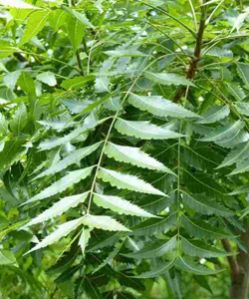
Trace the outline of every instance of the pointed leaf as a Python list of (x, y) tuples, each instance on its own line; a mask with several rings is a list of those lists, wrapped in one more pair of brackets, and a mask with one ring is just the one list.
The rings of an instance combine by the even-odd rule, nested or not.
[(27, 204), (36, 201), (42, 200), (64, 191), (68, 188), (84, 179), (90, 175), (92, 171), (93, 167), (88, 167), (86, 168), (69, 172), (68, 174), (57, 181), (37, 194), (33, 197), (26, 201), (24, 204)]
[(111, 170), (103, 168), (101, 168), (98, 174), (98, 178), (102, 179), (105, 183), (106, 182), (110, 183), (110, 185), (119, 189), (124, 189), (142, 193), (153, 194), (155, 195), (168, 196), (165, 194), (161, 191), (153, 187), (153, 186), (139, 178), (133, 175), (125, 174)]
[(187, 240), (186, 238), (181, 237), (181, 245), (184, 252), (186, 254), (190, 256), (197, 256), (201, 258), (210, 258), (227, 256), (228, 254), (227, 252), (223, 251), (217, 249), (212, 246), (210, 246), (199, 241)]
[(197, 123), (205, 124), (209, 124), (214, 123), (221, 120), (225, 118), (230, 114), (230, 110), (228, 106), (220, 106), (222, 107), (216, 106), (218, 107), (211, 107), (208, 111), (203, 114), (202, 115), (202, 119), (197, 121), (199, 122)]
[(68, 234), (74, 230), (80, 225), (82, 224), (82, 221), (83, 217), (81, 217), (81, 218), (69, 221), (62, 224), (58, 226), (58, 228), (36, 245), (30, 250), (25, 254), (27, 254), (34, 251), (48, 246), (58, 241), (63, 237), (67, 236)]
[(240, 145), (234, 149), (230, 151), (228, 155), (227, 155), (223, 161), (218, 167), (219, 168), (226, 167), (243, 160), (248, 157), (249, 157), (248, 153), (249, 147), (249, 142), (247, 142), (245, 143)]
[(217, 273), (221, 271), (219, 271), (208, 269), (208, 268), (196, 263), (189, 259), (181, 257), (179, 257), (176, 261), (175, 263), (176, 267), (184, 271), (185, 271), (196, 274), (197, 275), (212, 275)]
[(150, 156), (139, 148), (135, 147), (117, 145), (109, 142), (106, 146), (105, 149), (105, 154), (110, 158), (114, 158), (116, 161), (121, 162), (127, 163), (138, 167), (150, 169), (160, 171), (167, 172), (173, 174), (175, 174), (160, 162)]
[(59, 216), (71, 208), (76, 207), (79, 203), (83, 203), (86, 199), (89, 193), (85, 191), (85, 193), (69, 196), (63, 198), (54, 204), (36, 217), (31, 220), (31, 221), (24, 225), (24, 227), (32, 226), (33, 225), (44, 222), (53, 218)]
[(81, 235), (79, 239), (79, 244), (81, 248), (82, 253), (83, 255), (85, 254), (85, 250), (90, 239), (91, 235), (91, 229), (83, 228), (82, 231)]
[(52, 87), (56, 85), (57, 84), (57, 80), (56, 79), (55, 74), (49, 71), (41, 73), (35, 78), (43, 83), (47, 85)]
[(95, 228), (110, 231), (130, 231), (130, 230), (116, 220), (109, 216), (89, 215), (90, 214), (86, 215), (82, 218), (82, 223), (87, 226), (91, 228)]
[(172, 85), (179, 86), (177, 85), (191, 86), (195, 86), (191, 81), (187, 79), (183, 76), (177, 74), (171, 73), (156, 73), (146, 72), (145, 77), (146, 75), (146, 78), (156, 83), (164, 85)]
[(109, 196), (101, 194), (94, 194), (94, 203), (97, 205), (106, 209), (109, 209), (120, 214), (136, 216), (141, 217), (157, 217), (152, 214), (148, 212), (136, 205), (124, 199), (117, 196)]
[(42, 30), (46, 23), (48, 19), (50, 12), (50, 10), (39, 10), (34, 12), (33, 12), (28, 19), (26, 27), (20, 43), (23, 45), (24, 44), (29, 41), (29, 40), (35, 36)]
[(160, 96), (144, 96), (133, 94), (131, 94), (128, 100), (130, 104), (139, 109), (143, 111), (146, 111), (154, 115), (162, 117), (167, 117), (167, 116), (179, 118), (199, 118), (199, 116), (191, 111), (185, 108), (178, 104), (176, 104), (168, 100), (167, 100)]
[(139, 275), (134, 278), (137, 278), (144, 279), (157, 277), (161, 276), (161, 275), (166, 273), (171, 269), (174, 264), (175, 260), (172, 260), (172, 261), (161, 263), (162, 265), (150, 271), (142, 273)]
[(101, 143), (95, 143), (95, 144), (76, 150), (71, 153), (66, 157), (50, 167), (35, 177), (33, 180), (49, 175), (51, 175), (57, 173), (71, 165), (79, 163), (81, 160), (95, 151), (96, 151), (100, 144)]
[(131, 121), (120, 119), (118, 119), (115, 125), (116, 130), (120, 133), (129, 136), (135, 137), (141, 139), (147, 140), (154, 139), (172, 139), (182, 137), (183, 135), (165, 128), (155, 125), (147, 121)]
[(228, 217), (233, 215), (232, 211), (231, 211), (224, 207), (213, 201), (211, 202), (207, 197), (205, 198), (204, 199), (202, 195), (196, 195), (196, 197), (191, 196), (185, 193), (182, 196), (184, 204), (188, 206), (201, 214), (208, 215), (214, 215), (212, 214), (219, 215), (224, 217)]
[(174, 237), (167, 241), (164, 240), (156, 244), (150, 245), (140, 250), (133, 253), (125, 254), (125, 256), (132, 258), (140, 259), (149, 258), (154, 258), (162, 256), (168, 252), (169, 252), (175, 249), (177, 244), (177, 240), (175, 235)]
[(190, 235), (195, 236), (200, 238), (217, 239), (231, 238), (230, 234), (217, 228), (203, 221), (198, 220), (198, 223), (191, 220), (185, 216), (181, 216), (181, 221), (182, 225), (184, 228)]

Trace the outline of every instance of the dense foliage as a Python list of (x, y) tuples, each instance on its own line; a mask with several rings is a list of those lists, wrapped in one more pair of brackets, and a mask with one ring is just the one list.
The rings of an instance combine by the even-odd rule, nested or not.
[(200, 1), (196, 0), (78, 0), (52, 0), (42, 1), (0, 0), (0, 207), (1, 246), (0, 255), (0, 298), (74, 298), (186, 298), (191, 299), (228, 298), (247, 299), (249, 268), (248, 203), (249, 139), (249, 105), (247, 93), (249, 89), (249, 60), (248, 31), (249, 9), (243, 1), (221, 0)]

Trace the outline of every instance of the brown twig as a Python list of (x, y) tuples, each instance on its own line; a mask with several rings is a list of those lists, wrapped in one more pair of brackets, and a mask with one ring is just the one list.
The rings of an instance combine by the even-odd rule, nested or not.
[[(229, 264), (231, 271), (231, 276), (236, 277), (240, 274), (240, 268), (236, 258), (233, 256), (227, 256), (227, 260)], [(228, 240), (224, 239), (220, 242), (222, 242), (223, 248), (224, 248), (226, 252), (231, 253), (232, 251), (231, 245), (230, 244)]]
[[(188, 67), (186, 75), (186, 78), (190, 80), (194, 79), (195, 76), (197, 71), (199, 60), (200, 62), (201, 56), (201, 52), (203, 40), (204, 31), (206, 26), (205, 21), (206, 23), (206, 6), (202, 6), (201, 9), (201, 17), (200, 19), (198, 31), (196, 37), (196, 42), (194, 51), (194, 55), (191, 60)], [(177, 92), (174, 98), (174, 102), (178, 102), (185, 93), (187, 88), (185, 85), (177, 90)]]

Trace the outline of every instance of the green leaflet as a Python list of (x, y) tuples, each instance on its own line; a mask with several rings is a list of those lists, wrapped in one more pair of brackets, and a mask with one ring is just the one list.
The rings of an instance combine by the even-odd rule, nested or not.
[(82, 159), (86, 157), (98, 149), (100, 142), (89, 146), (76, 150), (71, 153), (66, 157), (50, 167), (35, 177), (33, 180), (49, 175), (51, 175), (57, 173), (71, 165), (79, 163)]
[(110, 183), (110, 185), (119, 189), (124, 189), (137, 192), (151, 194), (163, 196), (168, 196), (161, 191), (153, 187), (153, 186), (139, 178), (133, 175), (125, 174), (111, 170), (103, 168), (101, 168), (98, 173), (98, 178), (104, 180), (102, 181)]
[(184, 253), (190, 256), (196, 256), (202, 258), (208, 258), (221, 257), (229, 255), (229, 253), (217, 249), (212, 246), (206, 244), (202, 242), (198, 241), (191, 240), (191, 241), (183, 237), (181, 237), (181, 246), (183, 250)]
[(244, 123), (241, 121), (239, 120), (235, 122), (213, 130), (210, 134), (200, 139), (201, 141), (208, 142), (220, 142), (220, 143), (224, 142), (228, 142), (234, 139), (239, 134), (241, 129), (244, 127)]
[(64, 191), (68, 188), (84, 179), (89, 176), (90, 176), (91, 172), (92, 172), (93, 166), (86, 168), (69, 172), (69, 173), (48, 187), (43, 190), (39, 193), (25, 202), (24, 204), (27, 204), (36, 201), (42, 200)]
[(118, 254), (120, 250), (123, 245), (123, 242), (118, 242), (120, 243), (115, 244), (114, 248), (108, 255), (101, 264), (97, 266), (92, 273), (96, 273), (97, 272), (112, 261), (113, 261), (113, 260)]
[(173, 139), (178, 138), (183, 136), (183, 135), (165, 128), (158, 126), (153, 124), (148, 121), (130, 121), (122, 119), (119, 118), (116, 122), (115, 125), (116, 130), (120, 133), (128, 136), (135, 137), (141, 139), (147, 140), (154, 139)]
[(78, 124), (78, 127), (73, 130), (68, 134), (61, 137), (52, 138), (50, 139), (46, 139), (39, 144), (39, 149), (43, 151), (44, 150), (49, 150), (58, 146), (64, 145), (69, 142), (76, 140), (80, 137), (80, 136), (85, 138), (87, 137), (86, 132), (87, 134), (88, 130), (92, 129), (105, 120), (103, 120), (97, 121), (94, 117), (94, 116), (90, 114), (89, 116), (85, 118), (84, 122), (80, 124)]
[(91, 229), (84, 228), (83, 227), (82, 232), (79, 239), (79, 243), (78, 243), (81, 248), (82, 253), (83, 255), (85, 254), (85, 250), (87, 246), (91, 236)]
[(150, 169), (165, 172), (167, 172), (171, 174), (174, 174), (171, 170), (161, 163), (154, 158), (150, 156), (139, 148), (135, 147), (117, 145), (109, 142), (106, 146), (105, 149), (105, 154), (110, 158), (112, 158), (119, 162), (122, 162), (130, 164), (138, 167)]
[(195, 86), (191, 81), (187, 79), (183, 76), (177, 74), (171, 73), (158, 73), (146, 72), (145, 74), (146, 78), (156, 83), (164, 85), (174, 85), (176, 86), (180, 85), (189, 86)]
[(0, 264), (1, 266), (5, 265), (9, 265), (16, 266), (18, 265), (14, 254), (9, 250), (0, 250)]
[(242, 144), (241, 144), (237, 147), (229, 152), (228, 154), (223, 161), (218, 167), (218, 169), (224, 167), (226, 167), (243, 160), (249, 157), (248, 153), (249, 147), (249, 142), (247, 142)]
[(50, 12), (50, 10), (39, 10), (34, 12), (29, 16), (25, 30), (20, 42), (21, 45), (25, 44), (27, 42), (41, 31), (45, 25), (48, 19)]
[(33, 225), (44, 222), (58, 216), (62, 214), (71, 208), (76, 207), (79, 203), (83, 203), (86, 199), (88, 195), (88, 192), (85, 192), (85, 193), (69, 196), (63, 198), (57, 202), (40, 214), (31, 220), (31, 221), (24, 225), (24, 227), (32, 226)]
[(57, 80), (56, 79), (55, 74), (49, 71), (45, 72), (43, 72), (39, 74), (36, 78), (41, 82), (47, 85), (52, 87), (56, 85), (57, 84)]
[(244, 63), (237, 63), (237, 70), (239, 75), (246, 86), (249, 86), (249, 65)]
[(87, 27), (94, 29), (95, 28), (91, 22), (89, 20), (84, 13), (81, 13), (68, 7), (64, 6), (63, 5), (63, 9), (72, 16), (76, 18), (78, 20), (84, 25)]
[(247, 159), (239, 161), (240, 162), (237, 162), (236, 168), (228, 175), (234, 175), (247, 172), (249, 169), (249, 158), (247, 158)]
[(116, 220), (110, 217), (111, 216), (92, 215), (88, 214), (82, 217), (82, 223), (87, 226), (91, 228), (95, 228), (104, 230), (113, 231), (130, 231), (130, 230)]
[(167, 116), (171, 117), (182, 118), (199, 118), (199, 116), (191, 111), (185, 108), (178, 104), (176, 104), (171, 101), (167, 100), (160, 96), (144, 96), (133, 94), (131, 94), (128, 99), (129, 103), (135, 107), (143, 111), (146, 111), (154, 115), (162, 117), (167, 117)]
[(176, 225), (177, 221), (177, 219), (176, 214), (171, 214), (171, 215), (165, 218), (161, 219), (150, 219), (143, 222), (133, 227), (132, 230), (133, 235), (138, 236), (149, 236), (160, 233), (167, 233), (170, 229)]
[(214, 239), (218, 239), (231, 238), (230, 234), (215, 227), (207, 223), (200, 220), (198, 220), (198, 223), (191, 220), (185, 216), (181, 216), (181, 222), (182, 226), (191, 236), (195, 236), (201, 238)]
[(161, 263), (162, 265), (150, 271), (142, 273), (139, 275), (134, 278), (139, 278), (144, 279), (157, 277), (167, 272), (174, 265), (175, 261), (176, 260), (172, 260), (172, 261)]
[(248, 116), (249, 116), (249, 103), (247, 102), (237, 102), (234, 104), (238, 112), (243, 115)]
[(67, 236), (70, 232), (74, 231), (76, 228), (82, 224), (84, 216), (83, 217), (73, 220), (66, 222), (58, 226), (58, 228), (38, 243), (30, 250), (25, 254), (27, 254), (34, 251), (48, 246), (57, 242), (58, 241), (63, 237)]
[(66, 20), (67, 26), (68, 36), (73, 47), (74, 51), (75, 51), (80, 47), (82, 40), (83, 37), (85, 33), (85, 27), (78, 19), (74, 18), (70, 18), (69, 20)]
[(226, 86), (228, 90), (233, 97), (239, 101), (242, 101), (246, 96), (245, 92), (244, 91), (239, 84), (234, 83), (230, 82), (226, 84)]
[(177, 244), (177, 242), (176, 235), (169, 240), (165, 242), (165, 240), (162, 241), (157, 244), (150, 245), (138, 251), (132, 253), (126, 254), (124, 255), (131, 258), (141, 259), (148, 258), (154, 258), (162, 256), (168, 252), (169, 252), (175, 249)]
[(97, 205), (106, 209), (109, 209), (122, 215), (122, 214), (135, 216), (142, 217), (157, 217), (152, 214), (148, 212), (136, 205), (120, 197), (116, 196), (109, 196), (101, 194), (94, 194), (94, 203)]
[(230, 110), (228, 106), (215, 106), (217, 107), (212, 107), (207, 111), (203, 114), (202, 115), (202, 119), (198, 120), (198, 123), (203, 124), (209, 124), (214, 123), (221, 120), (225, 118), (230, 114)]
[(4, 58), (9, 56), (13, 54), (17, 49), (13, 46), (12, 45), (10, 42), (4, 40), (0, 40), (0, 58)]
[(175, 264), (176, 267), (184, 271), (185, 271), (196, 274), (197, 275), (212, 275), (217, 273), (221, 271), (219, 269), (218, 271), (209, 269), (208, 268), (194, 262), (190, 259), (185, 257), (180, 257), (176, 259)]
[(195, 197), (189, 195), (184, 192), (182, 195), (183, 201), (183, 203), (201, 214), (208, 215), (213, 215), (213, 214), (225, 217), (228, 217), (233, 215), (232, 211), (229, 210), (223, 206), (222, 206), (218, 204), (213, 201), (212, 202), (206, 197), (203, 198), (203, 195), (199, 194), (196, 194)]
[(138, 50), (134, 49), (117, 49), (113, 50), (105, 51), (104, 53), (109, 56), (114, 57), (138, 57), (145, 56), (147, 55)]
[(79, 76), (69, 79), (67, 79), (63, 81), (62, 80), (61, 87), (67, 90), (75, 89), (79, 89), (81, 88), (87, 83), (94, 80), (94, 77), (91, 75), (87, 75), (89, 76)]

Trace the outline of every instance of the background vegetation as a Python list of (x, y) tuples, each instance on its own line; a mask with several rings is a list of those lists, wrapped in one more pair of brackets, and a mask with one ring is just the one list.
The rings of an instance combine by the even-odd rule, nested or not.
[(249, 239), (248, 235), (249, 107), (248, 97), (249, 83), (248, 30), (249, 8), (247, 1), (219, 0), (136, 0), (52, 0), (42, 1), (0, 0), (0, 239), (0, 294), (3, 299), (45, 298), (49, 299), (146, 298), (231, 299), (248, 299), (249, 261)]

